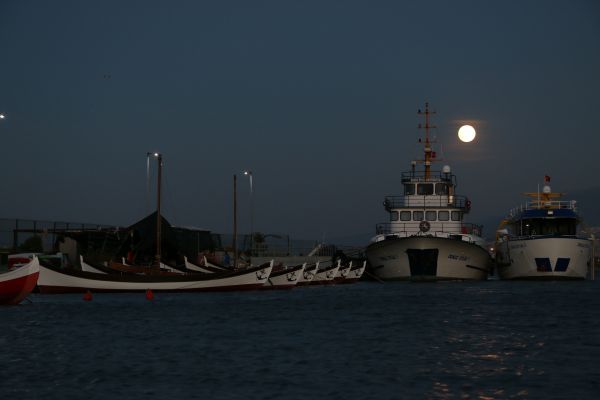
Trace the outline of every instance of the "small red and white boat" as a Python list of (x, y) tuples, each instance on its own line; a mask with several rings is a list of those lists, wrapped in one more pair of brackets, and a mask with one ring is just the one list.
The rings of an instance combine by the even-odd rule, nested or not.
[(28, 296), (35, 287), (38, 280), (39, 272), (39, 262), (36, 256), (26, 264), (3, 273), (0, 273), (0, 305), (13, 305), (19, 303)]

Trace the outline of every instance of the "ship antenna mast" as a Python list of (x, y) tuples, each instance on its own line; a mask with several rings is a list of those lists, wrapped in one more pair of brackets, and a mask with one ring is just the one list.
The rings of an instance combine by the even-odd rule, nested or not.
[(425, 125), (423, 126), (419, 123), (418, 129), (425, 129), (424, 155), (425, 175), (425, 181), (429, 180), (431, 175), (431, 161), (433, 157), (432, 152), (431, 143), (429, 135), (429, 129), (433, 129), (438, 128), (434, 125), (430, 125), (429, 120), (429, 116), (437, 113), (434, 111), (429, 111), (429, 104), (427, 101), (425, 104), (425, 111), (418, 110), (418, 115), (425, 115)]

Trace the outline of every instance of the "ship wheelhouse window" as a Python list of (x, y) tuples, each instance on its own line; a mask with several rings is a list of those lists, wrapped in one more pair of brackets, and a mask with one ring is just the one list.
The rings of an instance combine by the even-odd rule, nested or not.
[(410, 221), (411, 219), (411, 211), (401, 211), (400, 214), (400, 220), (403, 221)]
[(437, 195), (447, 195), (448, 193), (448, 185), (444, 183), (436, 183), (435, 186), (435, 191)]
[(520, 229), (522, 235), (553, 235), (557, 236), (562, 235), (576, 235), (576, 231), (577, 223), (575, 219), (562, 218), (556, 219), (535, 218), (533, 219), (527, 219), (523, 220)]
[(576, 235), (577, 233), (577, 221), (574, 219), (558, 219), (557, 222), (558, 233), (561, 235)]
[(390, 214), (390, 220), (393, 221), (398, 221), (399, 217), (399, 215), (398, 211), (391, 211)]
[(404, 194), (407, 195), (414, 195), (415, 193), (415, 184), (409, 183), (411, 184), (405, 184), (404, 187)]
[(417, 194), (420, 195), (431, 195), (434, 193), (433, 190), (433, 184), (429, 183), (421, 183), (417, 185)]
[(438, 220), (441, 221), (449, 221), (449, 211), (439, 211), (438, 214)]
[(413, 211), (413, 221), (422, 221), (424, 216), (424, 215), (423, 211)]
[(452, 211), (451, 214), (451, 220), (454, 221), (461, 221), (462, 218), (461, 213), (460, 211)]
[(436, 221), (436, 211), (426, 211), (425, 216), (426, 221)]

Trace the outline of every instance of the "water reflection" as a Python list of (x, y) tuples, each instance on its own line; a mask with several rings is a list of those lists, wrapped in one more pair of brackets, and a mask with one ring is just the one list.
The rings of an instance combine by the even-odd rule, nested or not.
[[(525, 398), (529, 396), (529, 391), (514, 384), (515, 380), (520, 381), (534, 379), (545, 374), (544, 368), (533, 365), (539, 353), (539, 349), (544, 346), (544, 342), (537, 340), (535, 335), (526, 335), (502, 332), (481, 334), (477, 333), (479, 329), (467, 329), (453, 330), (447, 334), (442, 346), (433, 346), (440, 355), (444, 354), (435, 365), (431, 372), (431, 385), (427, 397), (434, 399), (484, 399)], [(473, 318), (477, 319), (481, 316), (473, 314)]]

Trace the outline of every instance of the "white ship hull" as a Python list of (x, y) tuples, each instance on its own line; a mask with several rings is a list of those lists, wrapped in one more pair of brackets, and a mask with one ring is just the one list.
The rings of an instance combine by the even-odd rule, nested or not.
[(385, 280), (483, 280), (487, 279), (490, 263), (490, 257), (487, 251), (479, 245), (461, 240), (439, 237), (417, 236), (398, 238), (391, 238), (370, 244), (367, 248), (366, 253), (373, 272), (378, 279)]
[(589, 240), (571, 237), (545, 237), (543, 238), (521, 239), (510, 239), (497, 244), (496, 249), (497, 272), (500, 279), (586, 279), (590, 257), (591, 245)]

